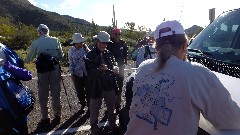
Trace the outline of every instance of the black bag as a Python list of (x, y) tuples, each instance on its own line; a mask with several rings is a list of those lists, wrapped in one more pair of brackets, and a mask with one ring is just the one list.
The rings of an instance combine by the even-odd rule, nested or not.
[(36, 62), (36, 68), (38, 73), (43, 73), (51, 71), (55, 69), (55, 65), (58, 63), (55, 58), (47, 54), (41, 53), (37, 59)]

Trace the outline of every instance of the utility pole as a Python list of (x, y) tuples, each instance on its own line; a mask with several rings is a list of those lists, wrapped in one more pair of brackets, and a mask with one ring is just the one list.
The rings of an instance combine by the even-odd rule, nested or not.
[(215, 8), (211, 8), (213, 9), (209, 9), (209, 18), (211, 24), (214, 20), (215, 18)]

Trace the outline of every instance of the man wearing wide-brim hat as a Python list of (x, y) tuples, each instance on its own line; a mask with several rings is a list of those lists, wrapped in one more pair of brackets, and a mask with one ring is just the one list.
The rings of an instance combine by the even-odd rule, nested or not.
[(99, 110), (101, 109), (102, 101), (103, 97), (106, 104), (108, 113), (108, 120), (111, 131), (114, 133), (114, 132), (116, 128), (114, 111), (115, 107), (115, 93), (118, 91), (115, 91), (117, 86), (116, 81), (115, 75), (118, 74), (118, 68), (114, 58), (110, 52), (110, 51), (106, 49), (107, 47), (107, 43), (110, 42), (110, 36), (107, 32), (103, 31), (101, 31), (94, 37), (96, 40), (97, 45), (87, 54), (87, 62), (86, 62), (89, 81), (90, 83), (90, 117), (91, 135), (94, 135), (99, 133), (98, 124), (97, 126), (98, 122)]
[(86, 55), (90, 50), (86, 44), (83, 43), (87, 40), (79, 33), (74, 33), (72, 36), (72, 40), (74, 40), (70, 43), (74, 45), (69, 49), (69, 71), (71, 75), (71, 78), (74, 84), (78, 99), (80, 104), (81, 104), (80, 111), (83, 112), (86, 106), (89, 107), (89, 85), (88, 81), (86, 68), (84, 59)]

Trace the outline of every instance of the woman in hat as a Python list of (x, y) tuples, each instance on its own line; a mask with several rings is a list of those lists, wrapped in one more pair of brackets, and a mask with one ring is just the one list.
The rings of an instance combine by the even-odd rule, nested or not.
[(87, 45), (83, 43), (86, 39), (79, 33), (74, 33), (72, 36), (72, 40), (74, 40), (70, 43), (74, 45), (69, 49), (69, 69), (71, 76), (71, 78), (74, 84), (79, 102), (81, 105), (80, 111), (83, 112), (86, 105), (88, 108), (89, 102), (89, 86), (87, 77), (87, 73), (84, 59), (86, 55), (90, 50)]

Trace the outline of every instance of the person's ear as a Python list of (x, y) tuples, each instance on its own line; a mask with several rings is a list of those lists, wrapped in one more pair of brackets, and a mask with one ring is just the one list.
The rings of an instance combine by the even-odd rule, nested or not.
[(187, 43), (183, 45), (182, 44), (182, 49), (183, 51), (187, 51), (187, 47), (188, 47)]

